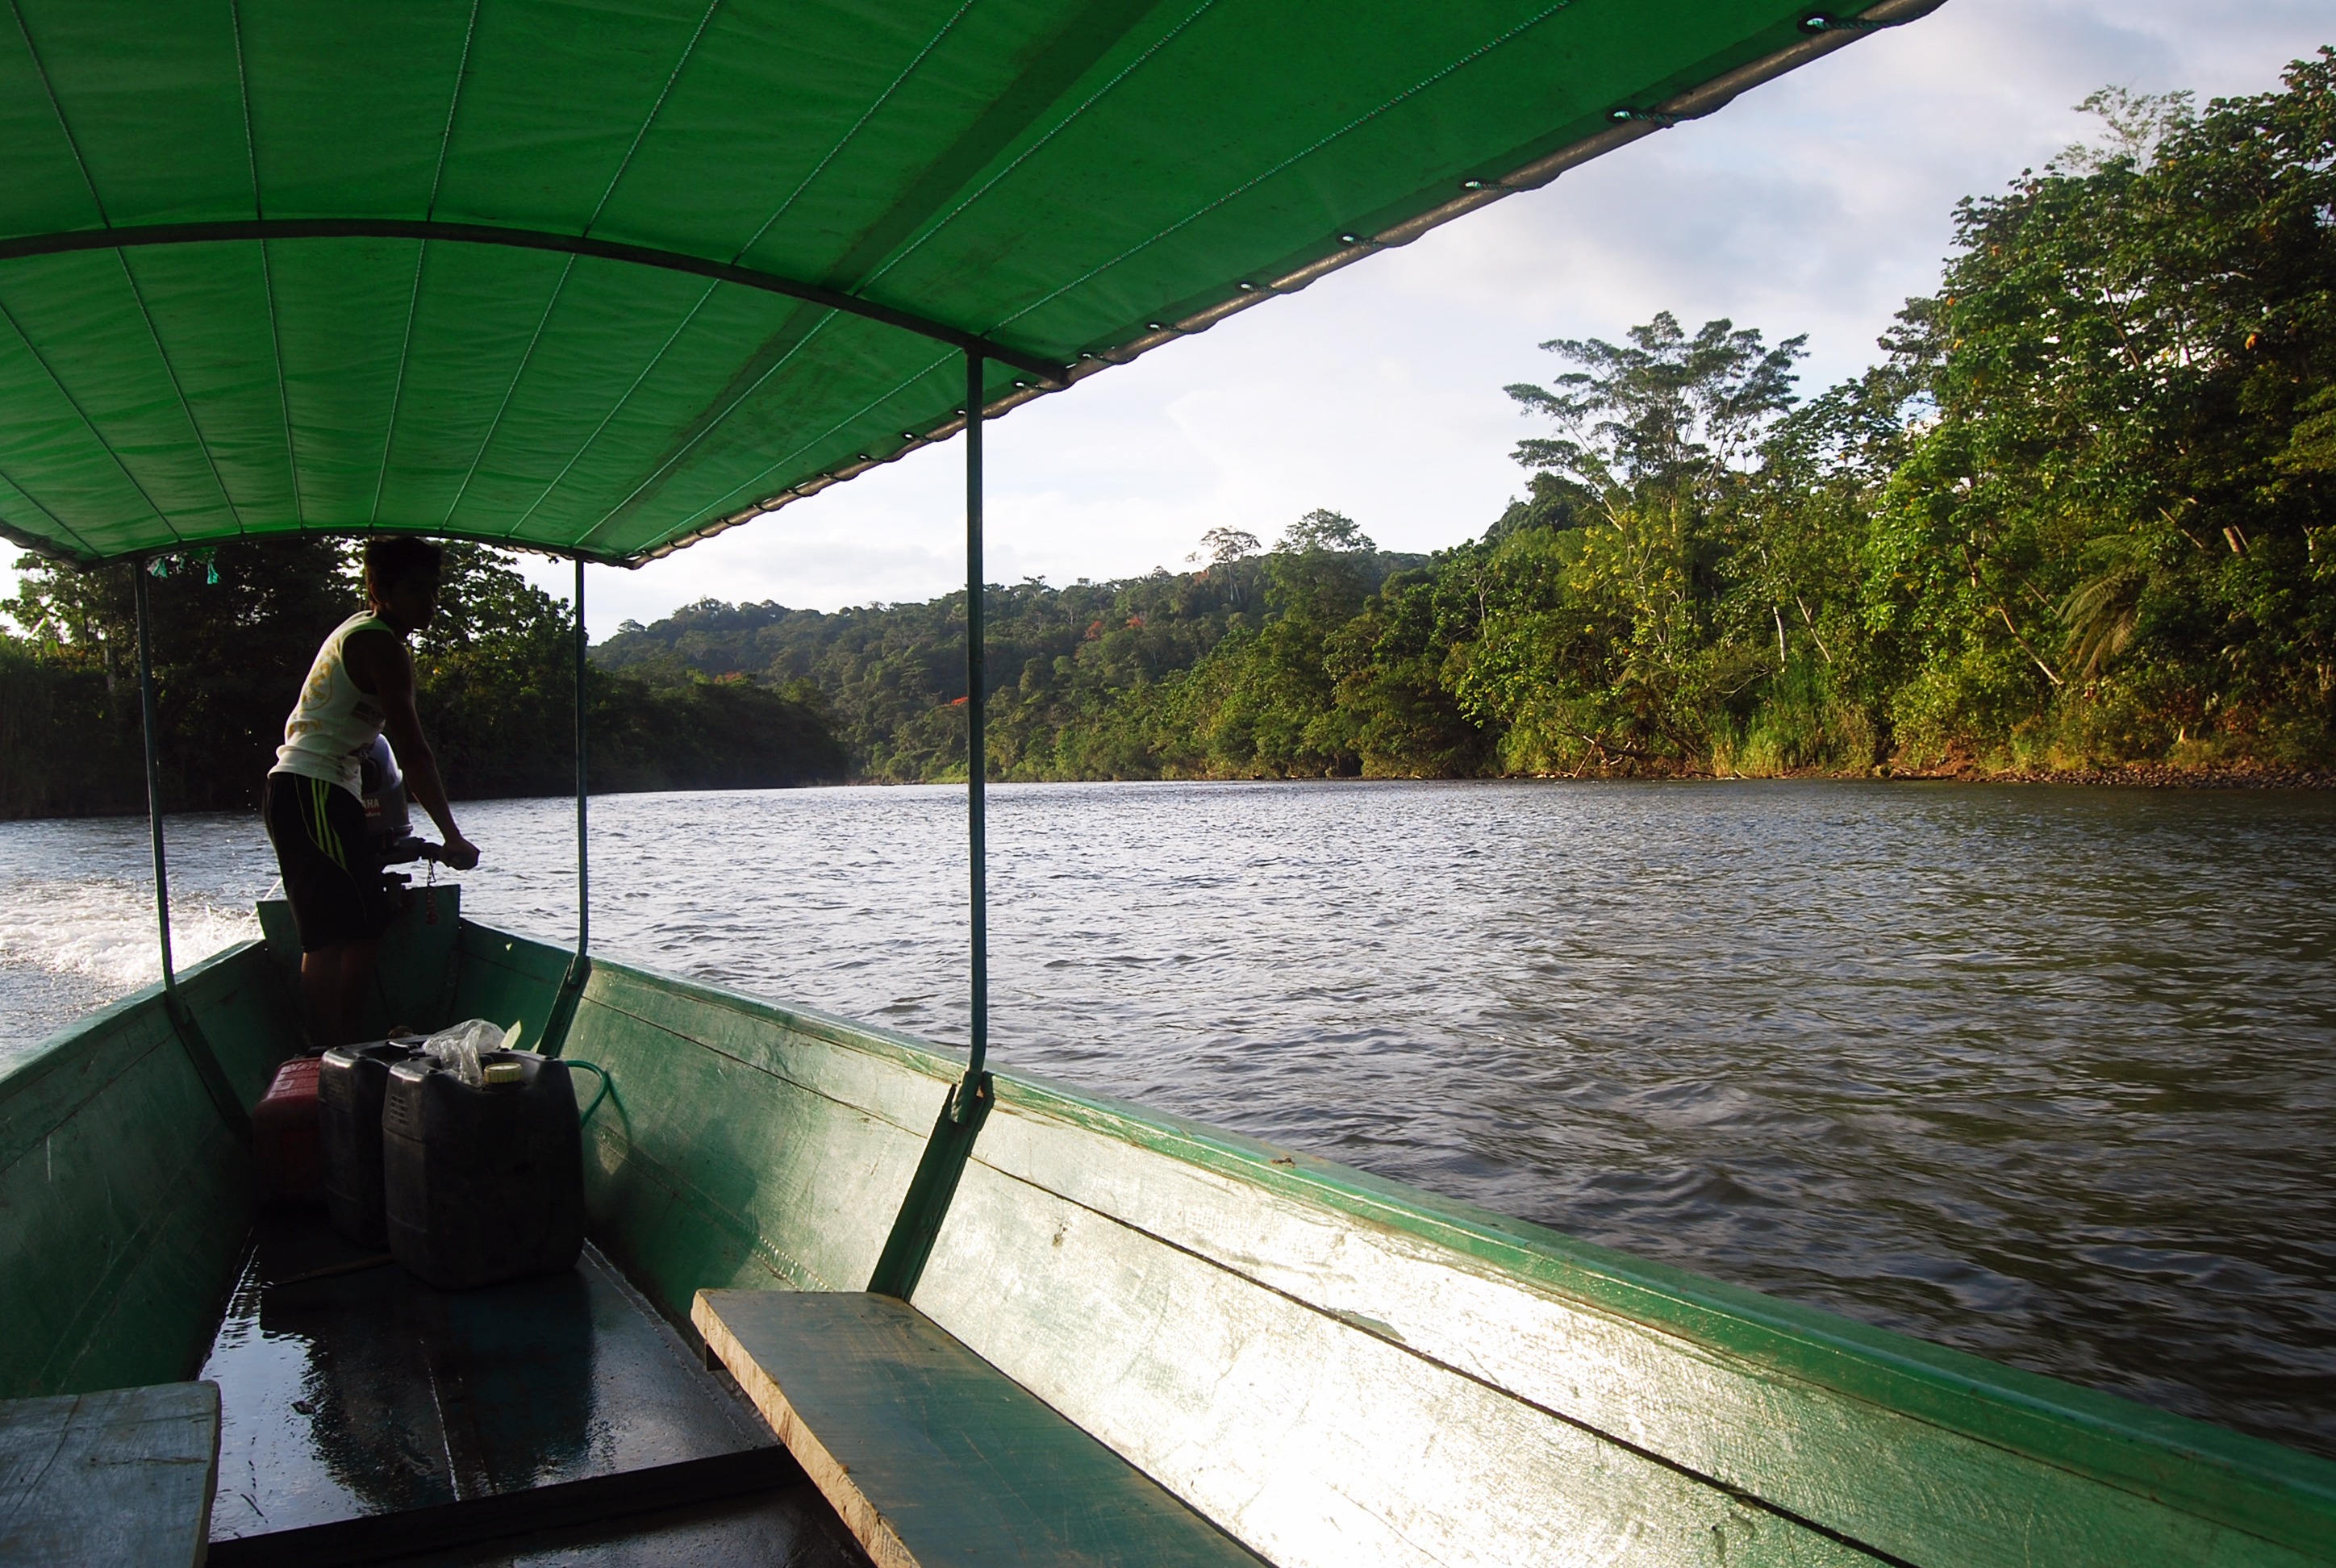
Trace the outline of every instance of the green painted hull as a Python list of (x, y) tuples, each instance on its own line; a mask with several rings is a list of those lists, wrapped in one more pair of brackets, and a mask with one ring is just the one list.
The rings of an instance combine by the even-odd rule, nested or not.
[[(2282, 1447), (1714, 1282), (1202, 1125), (1005, 1075), (911, 1300), (939, 1325), (1269, 1560), (1280, 1564), (1538, 1563), (2274, 1564), (2336, 1562), (2336, 1466)], [(905, 1037), (606, 962), (563, 1004), (564, 951), (452, 918), (401, 931), (389, 978), (405, 1023), (477, 1016), (566, 1032), (566, 1054), (604, 1066), (615, 1086), (587, 1128), (587, 1177), (594, 1240), (677, 1325), (701, 1288), (864, 1289), (878, 1264), (960, 1059)], [(0, 1396), (72, 1391), (189, 1377), (209, 1341), (250, 1222), (249, 1167), (153, 992), (91, 1018), (0, 1081)], [(252, 943), (188, 971), (181, 989), (227, 1079), (249, 1105), (296, 1037), (289, 989), (268, 947)]]

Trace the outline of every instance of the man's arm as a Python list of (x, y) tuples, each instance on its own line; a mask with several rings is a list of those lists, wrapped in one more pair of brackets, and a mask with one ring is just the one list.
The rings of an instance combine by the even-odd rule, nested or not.
[(397, 756), (411, 797), (423, 806), (441, 830), (450, 866), (467, 871), (477, 864), (480, 852), (458, 830), (433, 755), (420, 726), (415, 702), (415, 684), (411, 655), (402, 639), (376, 628), (352, 633), (343, 645), (351, 678), (377, 699), (384, 712), (384, 729)]

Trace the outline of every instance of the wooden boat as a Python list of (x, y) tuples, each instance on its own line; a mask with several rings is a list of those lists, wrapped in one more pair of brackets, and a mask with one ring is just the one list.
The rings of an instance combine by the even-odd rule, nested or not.
[[(2336, 1465), (1660, 1266), (1237, 1135), (987, 1067), (979, 768), (970, 769), (973, 1035), (966, 1053), (587, 955), (465, 920), (450, 889), (419, 901), (393, 933), (375, 1026), (488, 1018), (602, 1075), (582, 1110), (591, 1251), (577, 1273), (479, 1292), (433, 1292), (305, 1222), (256, 1213), (248, 1111), (301, 1040), (281, 910), (262, 908), (267, 937), (192, 966), (152, 989), (83, 1021), (0, 1079), (0, 1558), (116, 1562), (772, 1561), (908, 1563), (2293, 1564), (2336, 1562)], [(141, 562), (249, 531), (418, 530), (569, 554), (584, 560), (637, 564), (961, 429), (968, 434), (969, 755), (982, 752), (978, 439), (984, 419), (1386, 248), (1928, 6), (1895, 1), (1836, 15), (1752, 0), (1377, 6), (1330, 26), (1289, 4), (840, 7), (170, 5), (92, 8), (21, 0), (0, 147), (0, 528), (63, 560)]]

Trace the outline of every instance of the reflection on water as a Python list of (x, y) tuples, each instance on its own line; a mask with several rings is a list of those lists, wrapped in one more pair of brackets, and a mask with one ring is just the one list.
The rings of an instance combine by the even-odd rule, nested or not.
[[(1008, 786), (992, 791), (994, 1047), (999, 1064), (1232, 1126), (1632, 1251), (2334, 1455), (2336, 1444), (2336, 797), (1844, 784), (1485, 784)], [(954, 1041), (963, 1033), (962, 794), (939, 788), (610, 797), (594, 803), (596, 942), (609, 954)], [(492, 857), (465, 884), (472, 913), (558, 939), (573, 924), (566, 804), (520, 801), (467, 806), (464, 825)], [(0, 894), (70, 901), (100, 878), (134, 888), (143, 837), (120, 823), (0, 826)], [(232, 910), (273, 877), (257, 822), (214, 817), (174, 826), (174, 881), (192, 907)], [(0, 949), (0, 1004), (29, 1014), (49, 969)]]

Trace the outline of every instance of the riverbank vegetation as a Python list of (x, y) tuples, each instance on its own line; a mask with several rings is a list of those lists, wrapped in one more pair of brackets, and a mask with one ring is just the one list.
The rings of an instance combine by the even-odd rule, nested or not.
[[(2186, 96), (2097, 95), (2098, 140), (1956, 209), (1955, 248), (1934, 293), (1908, 301), (1866, 373), (1804, 399), (1795, 383), (1802, 339), (1662, 315), (1612, 341), (1553, 340), (1550, 379), (1508, 389), (1533, 432), (1517, 445), (1524, 492), (1471, 542), (1424, 558), (1380, 551), (1351, 519), (1319, 510), (1282, 527), (1270, 548), (1236, 521), (1210, 531), (1189, 571), (1058, 588), (1035, 581), (988, 589), (991, 773), (1005, 779), (1952, 771), (2085, 777), (2327, 772), (2336, 756), (2336, 55), (2324, 49), (2272, 93), (2196, 107)], [(708, 601), (619, 633), (592, 655), (596, 780), (611, 788), (964, 776), (961, 596), (832, 613)], [(169, 791), (188, 806), (248, 802), (316, 641), (354, 599), (342, 547), (312, 541), (228, 546), (155, 583)], [(30, 635), (0, 640), (0, 812), (133, 808), (141, 800), (127, 576), (34, 569), (7, 611)], [(560, 609), (487, 551), (458, 546), (448, 620), (421, 641), (425, 711), (466, 794), (552, 793), (568, 787), (570, 633)]]
[[(1957, 209), (1955, 249), (1936, 293), (1907, 302), (1873, 369), (1804, 402), (1793, 391), (1801, 344), (1716, 320), (1691, 331), (1666, 314), (1611, 341), (1552, 341), (1553, 378), (1507, 390), (1542, 428), (1518, 446), (1527, 492), (1475, 541), (1424, 560), (1380, 553), (1349, 520), (1321, 511), (1297, 521), (1270, 551), (1238, 528), (1212, 531), (1200, 570), (1112, 583), (989, 589), (992, 772), (1009, 778), (1935, 771), (1967, 768), (2018, 774), (2325, 769), (2336, 746), (2336, 56), (2294, 64), (2282, 92), (2195, 108), (2186, 96), (2097, 95), (2101, 139)], [(706, 602), (615, 638), (595, 657), (657, 681), (718, 676), (821, 693), (864, 775), (900, 779), (961, 775), (963, 599), (822, 613)]]
[[(150, 581), (164, 794), (172, 810), (245, 809), (255, 805), (291, 703), (324, 635), (361, 605), (352, 549), (338, 540), (295, 539), (230, 543), (165, 562), (166, 575)], [(0, 638), (0, 817), (140, 812), (145, 808), (131, 580), (128, 566), (81, 572), (25, 559), (20, 595), (2, 607), (27, 634)], [(573, 789), (573, 623), (563, 605), (530, 584), (493, 551), (451, 544), (438, 622), (414, 638), (421, 714), (456, 794), (465, 797), (558, 794)], [(594, 787), (603, 790), (771, 786), (842, 777), (847, 765), (822, 712), (795, 696), (752, 682), (696, 680), (652, 686), (598, 667), (587, 677)]]

